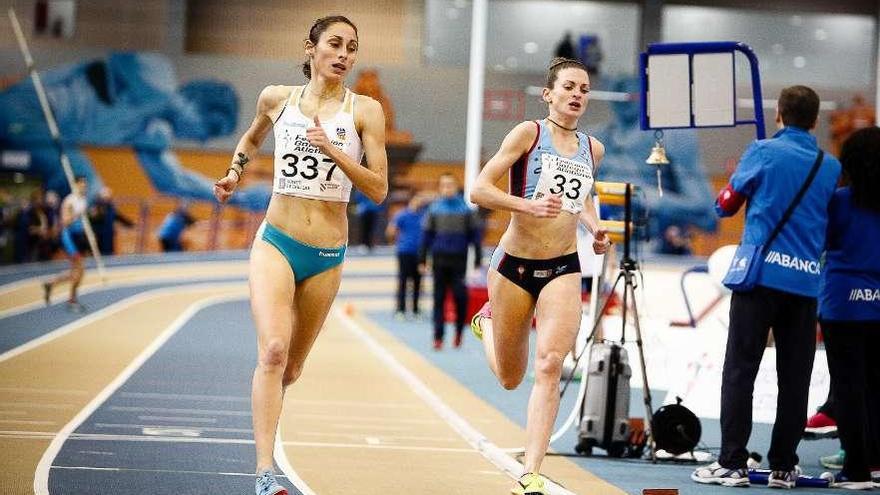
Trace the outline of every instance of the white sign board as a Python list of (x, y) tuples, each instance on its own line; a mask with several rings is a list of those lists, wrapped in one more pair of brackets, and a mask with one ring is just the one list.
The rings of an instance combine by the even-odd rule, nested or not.
[(689, 54), (677, 54), (675, 55), (652, 55), (648, 57), (647, 67), (649, 79), (647, 109), (650, 128), (690, 127), (691, 112), (690, 105), (691, 95)]
[(734, 66), (733, 53), (696, 54), (693, 59), (693, 102), (694, 122), (697, 127), (706, 126), (732, 126), (735, 122)]

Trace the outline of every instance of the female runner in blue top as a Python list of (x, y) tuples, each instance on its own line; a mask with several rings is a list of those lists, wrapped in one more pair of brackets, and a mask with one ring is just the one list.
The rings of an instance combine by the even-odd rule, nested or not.
[[(544, 480), (538, 473), (547, 449), (559, 406), (558, 386), (564, 357), (574, 345), (581, 318), (580, 268), (578, 259), (576, 232), (579, 219), (595, 235), (594, 252), (603, 254), (611, 242), (600, 225), (590, 194), (598, 165), (604, 153), (604, 146), (597, 140), (577, 131), (578, 121), (586, 110), (590, 85), (586, 69), (579, 61), (557, 57), (550, 65), (543, 97), (549, 108), (549, 116), (543, 120), (522, 122), (509, 132), (498, 151), (483, 168), (471, 192), (471, 201), (487, 208), (511, 211), (511, 221), (492, 257), (488, 278), (489, 302), (474, 318), (471, 328), (483, 341), (489, 365), (504, 388), (513, 390), (521, 383), (528, 363), (529, 335), (533, 313), (537, 319), (535, 382), (528, 405), (525, 472), (513, 489), (514, 494), (545, 494)], [(509, 193), (494, 185), (509, 171)]]
[[(225, 202), (235, 189), (249, 160), (255, 155), (268, 133), (273, 130), (275, 140), (273, 194), (263, 223), (252, 245), (249, 276), (252, 310), (258, 334), (258, 361), (253, 377), (252, 402), (257, 461), (256, 495), (287, 493), (273, 478), (273, 444), (282, 404), (283, 391), (299, 377), (306, 358), (324, 322), (339, 287), (348, 231), (346, 208), (353, 185), (373, 201), (380, 204), (388, 193), (384, 114), (378, 101), (353, 93), (343, 85), (358, 56), (358, 34), (355, 25), (342, 15), (320, 18), (312, 26), (304, 46), (307, 58), (302, 70), (310, 82), (304, 86), (268, 86), (260, 93), (255, 119), (236, 146), (235, 157), (225, 177), (218, 181), (213, 192), (219, 201)], [(365, 153), (366, 167), (360, 164)]]

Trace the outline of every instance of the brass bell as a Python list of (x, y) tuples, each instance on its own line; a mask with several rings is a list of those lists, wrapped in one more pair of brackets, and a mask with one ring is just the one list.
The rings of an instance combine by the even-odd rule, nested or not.
[(663, 145), (663, 134), (662, 130), (655, 130), (655, 143), (648, 158), (646, 159), (646, 163), (650, 165), (656, 166), (658, 195), (662, 198), (663, 194), (660, 166), (669, 164), (670, 162), (667, 157), (665, 149)]
[(655, 143), (648, 158), (646, 159), (646, 163), (650, 165), (665, 165), (670, 163), (667, 157), (665, 148), (663, 147), (662, 131), (658, 130), (655, 133)]

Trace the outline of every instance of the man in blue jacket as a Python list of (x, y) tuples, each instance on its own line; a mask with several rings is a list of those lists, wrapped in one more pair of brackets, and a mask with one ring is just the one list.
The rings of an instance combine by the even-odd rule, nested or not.
[(452, 291), (456, 312), (454, 347), (460, 347), (466, 317), (468, 296), (465, 281), (468, 247), (472, 244), (475, 248), (475, 266), (480, 266), (482, 256), (479, 223), (475, 214), (465, 202), (459, 190), (458, 180), (451, 174), (447, 173), (440, 176), (439, 187), (440, 197), (429, 206), (424, 219), (422, 245), (420, 251), (420, 270), (424, 272), (427, 255), (431, 256), (433, 287), (434, 350), (442, 349), (445, 326), (444, 311), (444, 304), (447, 288)]
[[(718, 462), (697, 469), (692, 475), (693, 481), (731, 486), (747, 486), (749, 482), (747, 467), (748, 452), (746, 448), (752, 426), (752, 396), (755, 380), (771, 327), (776, 343), (778, 382), (777, 410), (768, 457), (771, 471), (767, 486), (792, 489), (798, 476), (795, 468), (798, 463), (796, 450), (805, 426), (809, 385), (815, 350), (817, 296), (820, 278), (820, 256), (823, 249), (828, 218), (828, 207), (842, 167), (836, 158), (826, 154), (812, 183), (789, 219), (764, 255), (755, 289), (734, 293), (731, 300), (729, 332), (722, 378), (721, 403), (722, 446)], [(809, 133), (816, 125), (820, 100), (813, 90), (804, 86), (793, 86), (783, 90), (778, 100), (776, 122), (781, 128), (772, 138), (753, 142), (744, 153), (729, 183), (719, 194), (715, 207), (720, 216), (732, 216), (748, 201), (742, 244), (763, 245), (805, 181), (819, 153), (816, 138)]]

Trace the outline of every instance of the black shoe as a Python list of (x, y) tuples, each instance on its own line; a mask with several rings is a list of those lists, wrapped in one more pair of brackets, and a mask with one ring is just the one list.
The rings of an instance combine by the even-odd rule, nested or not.
[(49, 282), (45, 282), (42, 284), (43, 292), (43, 297), (45, 305), (48, 306), (50, 305), (50, 299), (52, 287), (52, 284)]

